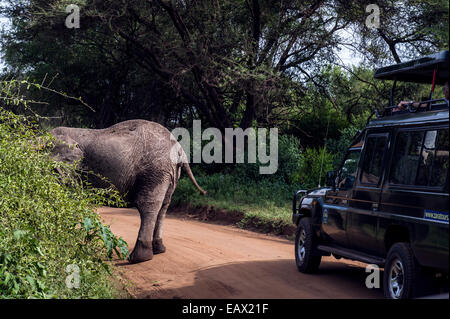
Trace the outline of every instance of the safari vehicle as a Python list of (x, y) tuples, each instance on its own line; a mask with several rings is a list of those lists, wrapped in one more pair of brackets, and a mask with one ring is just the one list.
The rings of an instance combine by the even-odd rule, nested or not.
[[(322, 256), (332, 255), (338, 259), (344, 258), (377, 265), (384, 268), (382, 285), (385, 297), (395, 299), (418, 297), (430, 281), (430, 274), (448, 278), (449, 258), (449, 109), (448, 98), (433, 99), (434, 85), (444, 85), (449, 76), (449, 52), (445, 51), (434, 55), (376, 70), (374, 78), (394, 81), (389, 106), (374, 119), (369, 119), (365, 129), (356, 136), (337, 171), (327, 173), (327, 188), (297, 191), (293, 200), (293, 221), (297, 226), (295, 245), (296, 264), (300, 272), (315, 272), (319, 267)], [(433, 84), (429, 99), (415, 106), (412, 102), (404, 111), (394, 112), (397, 107), (393, 102), (393, 92), (397, 80)]]

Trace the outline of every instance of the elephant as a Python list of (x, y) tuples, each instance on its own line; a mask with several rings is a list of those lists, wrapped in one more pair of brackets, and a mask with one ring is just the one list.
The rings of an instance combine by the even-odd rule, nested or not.
[[(181, 173), (181, 168), (184, 168), (189, 178), (202, 195), (207, 194), (197, 183), (190, 168), (186, 154), (169, 130), (157, 123), (144, 120), (128, 120), (104, 129), (91, 129), (64, 127), (57, 127), (50, 131), (56, 141), (51, 155), (55, 160), (70, 162), (80, 161), (81, 167), (104, 177), (113, 184), (122, 195), (126, 195), (126, 199), (138, 209), (141, 223), (135, 246), (129, 257), (129, 263), (136, 263), (151, 260), (154, 254), (164, 253), (166, 249), (162, 240), (162, 226), (164, 218)], [(95, 187), (103, 187), (108, 186), (103, 177), (91, 181)]]

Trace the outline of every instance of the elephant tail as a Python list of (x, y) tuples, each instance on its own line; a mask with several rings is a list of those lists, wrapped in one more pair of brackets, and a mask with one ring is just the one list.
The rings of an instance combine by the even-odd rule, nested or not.
[(200, 187), (196, 181), (190, 168), (189, 163), (185, 162), (186, 163), (182, 163), (182, 165), (186, 171), (186, 174), (187, 172), (189, 178), (197, 189), (199, 190), (202, 195), (206, 195), (207, 192)]

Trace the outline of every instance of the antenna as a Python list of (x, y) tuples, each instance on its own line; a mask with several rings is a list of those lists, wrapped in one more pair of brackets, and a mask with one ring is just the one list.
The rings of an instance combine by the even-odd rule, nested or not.
[(395, 77), (392, 88), (390, 89), (389, 106), (392, 106), (393, 104), (394, 94), (396, 87), (397, 82), (397, 78)]
[[(438, 70), (438, 66), (437, 66), (434, 68), (432, 82), (432, 87), (430, 92), (429, 99), (431, 101), (433, 99), (433, 95), (435, 87), (436, 82), (436, 78)], [(427, 108), (427, 110), (431, 110), (431, 102), (429, 102), (426, 106)]]
[(326, 150), (326, 145), (328, 134), (330, 118), (330, 117), (328, 114), (327, 128), (326, 130), (325, 143), (321, 160), (320, 172), (319, 175), (318, 188), (322, 187), (321, 186), (320, 183), (321, 177), (323, 166), (324, 157)]

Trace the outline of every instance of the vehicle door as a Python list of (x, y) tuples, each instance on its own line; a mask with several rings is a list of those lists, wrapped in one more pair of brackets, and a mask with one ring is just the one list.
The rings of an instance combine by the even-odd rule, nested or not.
[(357, 169), (361, 151), (361, 143), (357, 143), (348, 150), (340, 168), (337, 172), (336, 177), (335, 188), (327, 192), (323, 213), (322, 223), (323, 229), (333, 244), (344, 246), (348, 245), (348, 239), (346, 233), (348, 215), (348, 211), (349, 198), (351, 198), (353, 185), (357, 174)]
[[(449, 156), (449, 132), (448, 123), (441, 125), (436, 124), (425, 127), (408, 127), (398, 129), (390, 170), (389, 177), (385, 183), (381, 197), (380, 210), (384, 213), (390, 214), (398, 222), (404, 220), (406, 224), (411, 226), (413, 244), (415, 248), (416, 257), (423, 265), (442, 268), (448, 267), (448, 249), (449, 245), (448, 226), (449, 207), (448, 178)], [(392, 219), (380, 219), (379, 226), (379, 238), (383, 239), (386, 230), (392, 223)]]
[(347, 234), (351, 248), (368, 253), (376, 254), (379, 253), (379, 249), (377, 237), (378, 225), (378, 210), (381, 194), (381, 189), (383, 173), (389, 145), (389, 139), (390, 135), (388, 131), (381, 131), (368, 131), (364, 142), (362, 158), (359, 174), (352, 192), (352, 198), (349, 204), (349, 210), (350, 214)]

